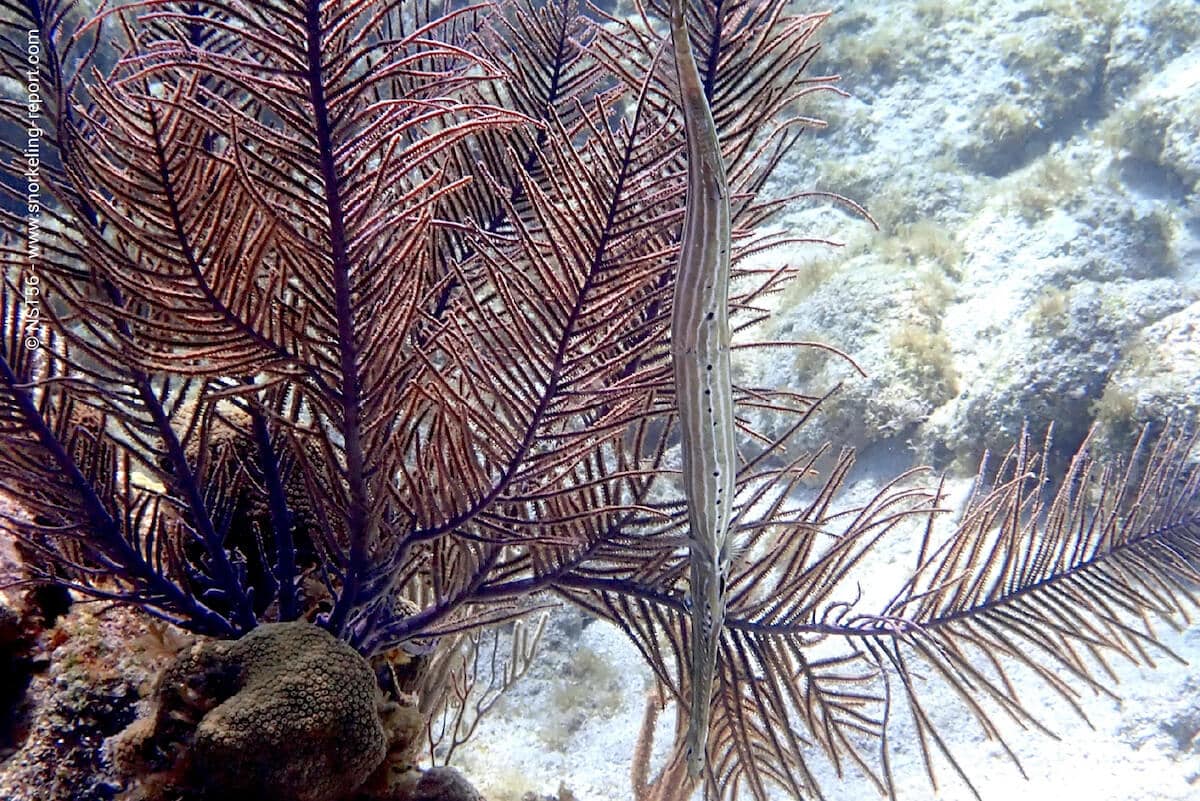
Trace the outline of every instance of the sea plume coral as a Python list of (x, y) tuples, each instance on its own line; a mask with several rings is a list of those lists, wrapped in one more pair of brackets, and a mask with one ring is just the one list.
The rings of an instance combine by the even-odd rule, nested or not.
[[(34, 248), (17, 174), (5, 179), (3, 337), (0, 365), (0, 467), (20, 508), (2, 521), (45, 577), (96, 598), (124, 601), (199, 633), (232, 636), (307, 616), (367, 657), (403, 649), (430, 660), (420, 707), (431, 716), (446, 706), (462, 636), (525, 614), (543, 591), (614, 621), (637, 645), (671, 698), (690, 697), (686, 509), (676, 487), (676, 411), (667, 336), (684, 196), (683, 132), (655, 4), (618, 18), (572, 2), (421, 3), (299, 0), (128, 3), (84, 19), (67, 3), (32, 1), (5, 18), (1, 54), (9, 67), (25, 57), (27, 27), (42, 31), (42, 182), (46, 195)], [(772, 784), (804, 797), (821, 792), (808, 763), (820, 752), (891, 793), (889, 725), (904, 707), (920, 722), (920, 746), (931, 758), (944, 744), (924, 715), (917, 663), (967, 699), (967, 710), (990, 734), (994, 712), (1028, 720), (1009, 683), (973, 662), (1022, 661), (1070, 699), (1055, 666), (1094, 686), (1083, 652), (1145, 658), (1152, 638), (1142, 614), (1179, 615), (1192, 595), (1197, 486), (1183, 435), (1170, 432), (1128, 471), (1104, 472), (1083, 454), (1052, 503), (1037, 449), (1025, 439), (943, 545), (932, 527), (942, 494), (902, 475), (859, 508), (840, 508), (837, 496), (854, 459), (841, 453), (806, 501), (792, 493), (818, 471), (820, 454), (790, 454), (788, 439), (816, 415), (816, 401), (795, 387), (734, 386), (739, 434), (733, 527), (740, 546), (730, 570), (704, 779), (714, 796), (766, 798)], [(812, 121), (790, 110), (829, 81), (807, 73), (822, 15), (791, 16), (777, 0), (696, 6), (688, 17), (728, 172), (733, 223), (732, 325), (742, 347), (799, 348), (802, 343), (752, 343), (764, 298), (787, 285), (793, 270), (757, 271), (748, 257), (783, 240), (760, 233), (782, 202), (761, 192), (780, 157)], [(875, 545), (913, 520), (931, 524), (909, 583), (879, 609), (855, 596)], [(38, 325), (22, 290), (33, 269), (45, 290)], [(788, 421), (773, 433), (754, 426), (755, 409)], [(11, 125), (28, 112), (12, 100), (1, 107)]]

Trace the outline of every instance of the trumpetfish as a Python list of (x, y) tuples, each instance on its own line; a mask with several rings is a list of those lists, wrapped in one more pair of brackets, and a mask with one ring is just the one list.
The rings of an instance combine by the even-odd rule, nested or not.
[(736, 456), (728, 310), (731, 244), (731, 214), (727, 177), (714, 120), (690, 43), (684, 0), (670, 0), (670, 27), (686, 137), (687, 177), (683, 231), (674, 288), (671, 327), (671, 354), (681, 434), (683, 488), (688, 507), (691, 617), (690, 681), (691, 687), (689, 727), (686, 735), (688, 774), (694, 778), (702, 773), (706, 753), (710, 706), (715, 679), (718, 645), (725, 617), (728, 575), (732, 548), (730, 527), (735, 488)]

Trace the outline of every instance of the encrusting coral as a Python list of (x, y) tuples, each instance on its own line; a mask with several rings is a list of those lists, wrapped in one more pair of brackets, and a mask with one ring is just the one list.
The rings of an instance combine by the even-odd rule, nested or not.
[(201, 641), (182, 653), (160, 676), (154, 690), (152, 716), (139, 720), (110, 744), (114, 765), (138, 786), (131, 796), (151, 800), (169, 791), (186, 795), (203, 785), (203, 798), (252, 797), (266, 801), (325, 801), (350, 797), (391, 752), (412, 753), (411, 745), (419, 731), (394, 703), (383, 700), (369, 665), (357, 652), (319, 627), (302, 621), (263, 625), (237, 641)]

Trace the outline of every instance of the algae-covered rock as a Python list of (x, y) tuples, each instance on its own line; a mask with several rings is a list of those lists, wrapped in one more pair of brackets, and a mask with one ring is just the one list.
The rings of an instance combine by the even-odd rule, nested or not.
[(1167, 420), (1172, 420), (1192, 430), (1200, 416), (1200, 401), (1195, 388), (1200, 385), (1200, 303), (1193, 303), (1186, 308), (1161, 320), (1145, 329), (1140, 337), (1127, 347), (1093, 409), (1100, 427), (1100, 439), (1111, 450), (1118, 452), (1130, 448), (1144, 424), (1160, 425)]
[(154, 691), (154, 715), (131, 726), (111, 748), (114, 763), (142, 787), (142, 797), (153, 798), (168, 788), (192, 798), (254, 798), (263, 801), (332, 801), (349, 797), (384, 759), (389, 745), (381, 714), (391, 709), (381, 699), (372, 670), (357, 652), (325, 631), (304, 621), (263, 625), (239, 640), (198, 643), (183, 653), (161, 675)]
[(459, 771), (446, 765), (423, 770), (411, 767), (400, 773), (394, 774), (386, 786), (373, 782), (360, 793), (355, 801), (484, 801), (483, 797)]
[[(899, 236), (888, 239), (894, 252), (886, 263), (883, 256), (865, 255), (851, 258), (834, 274), (801, 299), (785, 297), (779, 313), (768, 325), (768, 339), (822, 341), (850, 355), (866, 375), (858, 375), (846, 360), (814, 348), (763, 352), (740, 358), (738, 381), (741, 385), (801, 387), (810, 394), (821, 395), (840, 383), (841, 389), (824, 403), (819, 425), (808, 426), (790, 437), (791, 454), (814, 450), (827, 440), (860, 450), (892, 438), (904, 440), (938, 407), (958, 391), (956, 356), (951, 342), (944, 335), (941, 322), (943, 308), (952, 301), (954, 289), (946, 268), (937, 257), (911, 253)], [(748, 413), (759, 429), (779, 436), (793, 419), (756, 408)]]
[(480, 795), (460, 772), (450, 767), (435, 767), (424, 772), (418, 782), (411, 796), (411, 801), (483, 801)]
[(1012, 17), (999, 25), (990, 51), (1002, 66), (1001, 79), (980, 89), (970, 128), (977, 134), (958, 151), (963, 163), (988, 175), (1001, 176), (1048, 151), (1054, 142), (1068, 139), (1087, 124), (1088, 119), (1096, 115), (1111, 28), (1115, 23), (1110, 12), (1085, 3), (1065, 2), (1057, 13), (1030, 13)]

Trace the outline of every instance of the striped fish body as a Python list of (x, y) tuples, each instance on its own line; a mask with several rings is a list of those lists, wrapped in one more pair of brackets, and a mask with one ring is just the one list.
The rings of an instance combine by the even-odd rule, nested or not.
[(725, 616), (726, 580), (730, 558), (730, 527), (736, 465), (728, 309), (731, 238), (731, 215), (726, 174), (713, 118), (690, 46), (683, 0), (671, 0), (671, 31), (687, 141), (687, 188), (683, 234), (674, 290), (671, 330), (673, 372), (680, 423), (684, 493), (688, 504), (692, 619), (690, 666), (691, 699), (687, 739), (689, 775), (698, 776), (703, 769), (719, 639)]

